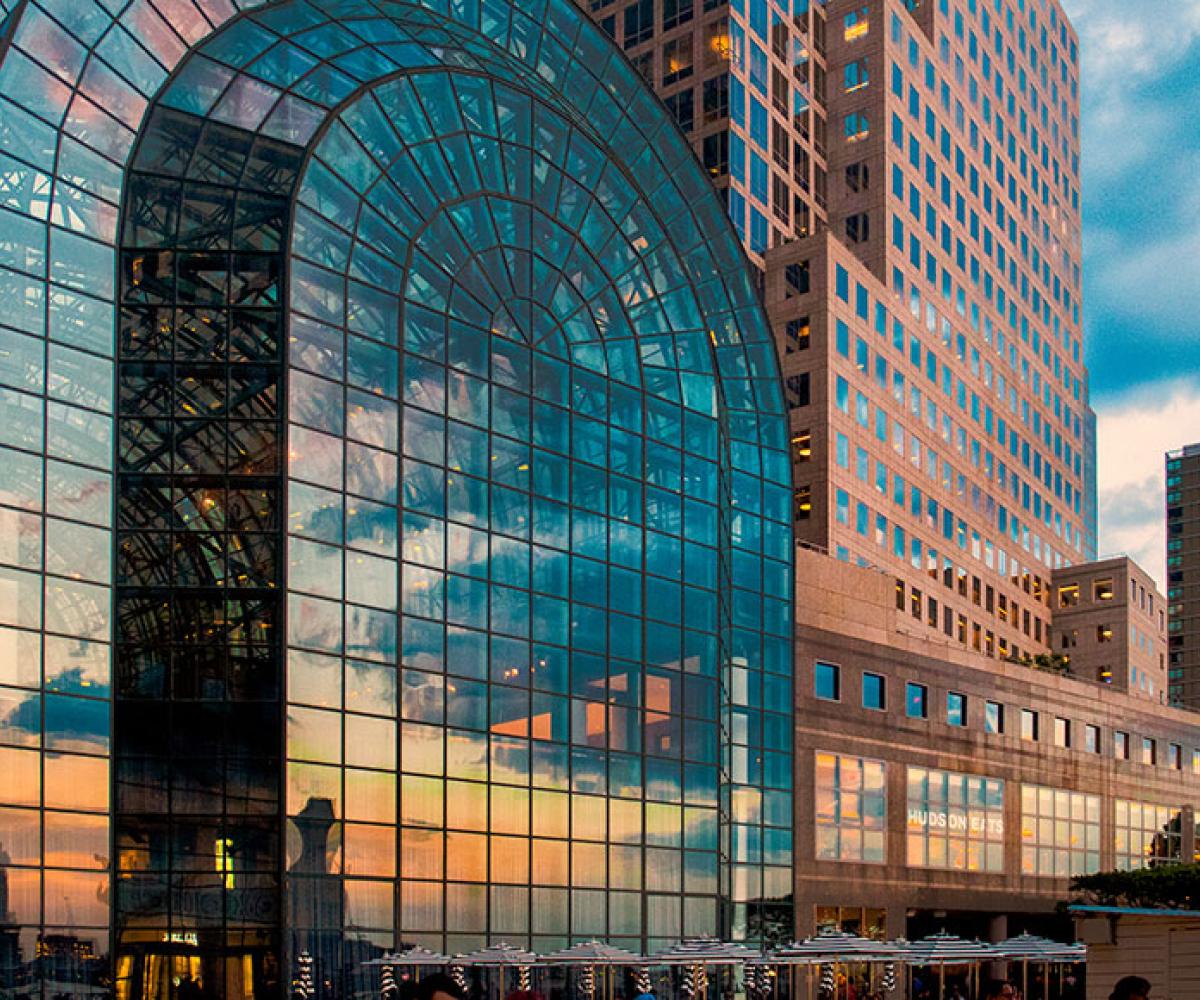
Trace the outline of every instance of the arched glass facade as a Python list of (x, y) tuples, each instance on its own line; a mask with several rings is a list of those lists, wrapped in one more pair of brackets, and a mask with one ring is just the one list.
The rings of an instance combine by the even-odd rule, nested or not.
[[(786, 431), (773, 346), (733, 232), (682, 136), (609, 41), (569, 4), (282, 2), (243, 12), (217, 4), (143, 3), (122, 10), (23, 0), (0, 28), (0, 292), (3, 347), (3, 460), (13, 468), (0, 500), (22, 543), (3, 559), (2, 768), (0, 823), (8, 901), (0, 977), (102, 979), (112, 939), (118, 993), (149, 998), (189, 978), (213, 997), (279, 993), (311, 958), (318, 987), (339, 996), (355, 962), (406, 941), (454, 951), (501, 939), (543, 950), (596, 935), (642, 950), (702, 932), (755, 941), (791, 930), (791, 549)], [(54, 849), (61, 829), (95, 830), (92, 855)], [(63, 796), (74, 782), (107, 792), (110, 752), (113, 795)]]

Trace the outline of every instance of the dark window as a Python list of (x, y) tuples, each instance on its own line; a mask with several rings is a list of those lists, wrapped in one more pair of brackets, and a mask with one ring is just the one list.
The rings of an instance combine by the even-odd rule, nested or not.
[(624, 12), (624, 47), (627, 49), (646, 41), (653, 37), (654, 30), (653, 13), (653, 0), (635, 0)]
[(689, 88), (667, 97), (664, 102), (667, 108), (671, 113), (683, 131), (690, 132), (694, 125), (694, 91)]
[(787, 321), (785, 328), (785, 353), (789, 354), (809, 349), (811, 336), (810, 318), (806, 316)]
[(868, 213), (855, 213), (847, 217), (845, 221), (845, 230), (847, 239), (853, 243), (860, 243), (868, 241), (870, 233), (869, 218)]
[(810, 373), (802, 373), (785, 378), (785, 391), (786, 401), (789, 408), (797, 408), (809, 405), (810, 401)]
[(703, 141), (703, 165), (713, 178), (727, 175), (729, 171), (729, 135), (727, 131), (722, 131), (712, 135), (706, 136)]
[(852, 191), (857, 192), (867, 190), (869, 186), (869, 171), (868, 164), (863, 162), (849, 164), (845, 169), (846, 185)]
[(694, 13), (694, 6), (695, 0), (663, 0), (663, 30), (669, 29), (692, 20)]
[(815, 665), (814, 686), (814, 692), (817, 698), (832, 701), (840, 701), (840, 667), (833, 664), (818, 661)]
[(705, 122), (709, 123), (729, 117), (729, 77), (727, 73), (705, 80), (703, 86), (703, 113)]
[(670, 40), (663, 46), (662, 73), (662, 84), (666, 86), (683, 80), (691, 76), (693, 72), (693, 41), (692, 34), (688, 33), (681, 37)]
[(928, 718), (928, 688), (924, 685), (909, 681), (906, 685), (905, 698), (905, 712), (907, 717), (911, 718), (924, 719)]
[(862, 702), (864, 708), (882, 711), (886, 709), (886, 679), (881, 675), (870, 673), (864, 673), (862, 680)]
[(785, 297), (789, 298), (800, 295), (808, 294), (810, 290), (810, 268), (809, 261), (805, 261), (789, 264), (785, 267)]

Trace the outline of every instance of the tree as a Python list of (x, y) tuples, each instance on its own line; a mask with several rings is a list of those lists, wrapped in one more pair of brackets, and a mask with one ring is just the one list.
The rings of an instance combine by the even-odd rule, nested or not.
[(1173, 864), (1128, 871), (1113, 871), (1073, 877), (1071, 884), (1072, 892), (1080, 894), (1084, 897), (1073, 901), (1087, 904), (1112, 906), (1200, 910), (1200, 864)]

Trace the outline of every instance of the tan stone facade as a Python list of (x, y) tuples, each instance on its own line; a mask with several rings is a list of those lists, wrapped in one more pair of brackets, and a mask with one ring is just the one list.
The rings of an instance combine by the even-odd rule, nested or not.
[[(1067, 676), (989, 658), (913, 633), (906, 615), (889, 607), (893, 581), (885, 574), (801, 552), (797, 572), (799, 602), (814, 611), (797, 629), (797, 740), (796, 823), (798, 932), (810, 933), (830, 907), (883, 911), (888, 935), (920, 931), (938, 920), (968, 933), (988, 934), (992, 915), (1008, 914), (1010, 932), (1030, 927), (1052, 930), (1055, 905), (1069, 895), (1067, 875), (1036, 874), (1064, 857), (1077, 870), (1108, 869), (1140, 863), (1157, 849), (1189, 859), (1196, 854), (1195, 811), (1200, 805), (1200, 729), (1194, 716)], [(821, 754), (883, 763), (886, 789), (883, 860), (874, 863), (820, 858), (820, 838), (830, 809), (817, 784)], [(911, 801), (915, 777), (933, 772), (1003, 782), (1002, 804), (992, 810), (992, 835), (979, 840), (998, 844), (989, 872), (986, 854), (972, 855), (969, 832), (958, 838), (959, 854), (954, 856), (953, 809)], [(1095, 809), (1095, 833), (1085, 824), (1062, 830), (1069, 818), (1039, 816), (1032, 824), (1022, 802), (1032, 788), (1077, 795), (1071, 806)], [(1153, 831), (1131, 847), (1129, 805), (1167, 807), (1169, 832), (1148, 818)], [(838, 668), (837, 700), (819, 696), (818, 663)], [(920, 853), (932, 824), (951, 844), (944, 860)], [(969, 797), (962, 809), (966, 829), (987, 823)], [(962, 718), (952, 712), (952, 695), (963, 698)], [(852, 808), (837, 819), (856, 827)], [(1145, 740), (1153, 742), (1153, 759), (1143, 756)], [(913, 692), (922, 692), (923, 715)]]
[(1072, 675), (1102, 683), (1161, 704), (1167, 704), (1167, 647), (1166, 602), (1151, 578), (1126, 556), (1056, 570), (1053, 577), (1053, 654), (1067, 659)]

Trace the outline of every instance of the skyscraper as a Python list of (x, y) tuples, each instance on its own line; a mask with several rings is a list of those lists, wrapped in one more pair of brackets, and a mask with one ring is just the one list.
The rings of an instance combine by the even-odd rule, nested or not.
[[(278, 997), (298, 977), (331, 998), (366, 988), (347, 978), (363, 959), (407, 941), (454, 952), (500, 938), (546, 951), (586, 934), (647, 950), (699, 932), (755, 941), (791, 931), (792, 555), (786, 420), (771, 333), (725, 210), (661, 106), (603, 34), (567, 0), (476, 5), (285, 0), (264, 5), (162, 0), (123, 10), (45, 0), (0, 0), (0, 380), (0, 843), (4, 852), (4, 985), (57, 994), (56, 977), (103, 980), (111, 967), (119, 997)], [(89, 955), (68, 973), (38, 955)]]
[(1094, 449), (1081, 347), (1078, 92), (1076, 35), (1058, 4), (1041, 0), (787, 3), (757, 0), (742, 4), (638, 1), (589, 5), (675, 112), (716, 182), (750, 253), (765, 268), (766, 298), (783, 361), (796, 467), (797, 536), (801, 542), (892, 573), (912, 624), (998, 658), (1038, 653), (1049, 647), (1050, 576), (1054, 567), (1095, 558)]
[(1166, 557), (1168, 604), (1168, 638), (1169, 654), (1168, 671), (1171, 702), (1193, 709), (1200, 709), (1200, 444), (1192, 444), (1166, 455)]

